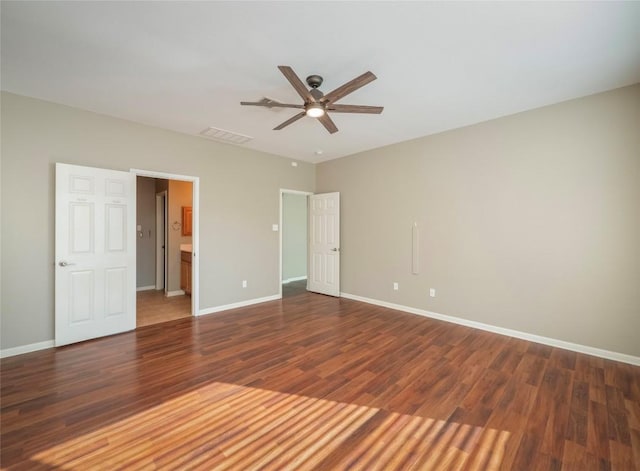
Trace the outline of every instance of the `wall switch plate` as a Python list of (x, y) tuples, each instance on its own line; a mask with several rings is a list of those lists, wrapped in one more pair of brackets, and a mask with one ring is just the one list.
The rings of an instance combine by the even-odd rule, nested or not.
[(429, 293), (430, 297), (436, 297), (436, 290), (434, 288), (430, 288)]
[(278, 224), (273, 224), (272, 227), (272, 231), (277, 232), (279, 229)]
[(243, 280), (242, 283), (242, 287), (245, 288), (247, 287), (247, 280)]
[(137, 232), (142, 231), (142, 227), (141, 225), (137, 225), (136, 228), (136, 230), (139, 231)]
[(396, 282), (394, 282), (393, 285), (393, 290), (397, 291), (399, 288), (399, 284)]

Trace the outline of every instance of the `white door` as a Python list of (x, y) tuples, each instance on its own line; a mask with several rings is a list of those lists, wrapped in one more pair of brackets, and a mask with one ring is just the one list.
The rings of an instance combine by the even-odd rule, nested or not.
[(135, 177), (133, 173), (63, 164), (57, 163), (56, 167), (55, 308), (55, 342), (58, 346), (135, 329), (136, 323), (136, 289), (135, 226), (136, 186)]
[(313, 195), (309, 196), (309, 269), (307, 289), (314, 292), (340, 297), (340, 193), (330, 193)]

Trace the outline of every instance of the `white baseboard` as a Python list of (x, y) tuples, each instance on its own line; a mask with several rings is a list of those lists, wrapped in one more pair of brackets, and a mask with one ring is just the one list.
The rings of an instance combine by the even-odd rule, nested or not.
[(10, 348), (0, 350), (0, 358), (4, 358), (21, 354), (28, 353), (49, 348), (53, 348), (55, 345), (53, 340), (44, 341), (36, 343)]
[(282, 284), (285, 284), (296, 281), (307, 280), (307, 276), (305, 275), (306, 276), (295, 277), (282, 280)]
[(210, 308), (201, 309), (198, 314), (198, 316), (215, 313), (222, 311), (238, 308), (260, 303), (281, 299), (280, 295), (277, 294), (275, 295), (252, 299), (244, 301), (218, 306)]
[(138, 287), (137, 286), (136, 291), (142, 291), (155, 290), (156, 288), (156, 286), (155, 285), (151, 285), (149, 286)]
[(396, 310), (410, 313), (478, 329), (542, 344), (589, 355), (640, 366), (640, 357), (630, 355), (606, 350), (556, 339), (514, 330), (491, 325), (456, 317), (436, 313), (420, 309), (355, 295), (347, 293), (341, 293), (342, 297)]
[(166, 293), (166, 297), (170, 297), (182, 295), (185, 295), (185, 291), (183, 290), (176, 290), (174, 291), (169, 291)]

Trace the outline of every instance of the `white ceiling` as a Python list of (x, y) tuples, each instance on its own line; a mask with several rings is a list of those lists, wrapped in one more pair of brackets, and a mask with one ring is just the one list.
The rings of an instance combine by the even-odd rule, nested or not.
[[(318, 162), (614, 88), (640, 82), (640, 2), (550, 3), (295, 2), (1, 2), (1, 86), (5, 90), (194, 135), (211, 126), (254, 137), (244, 146), (297, 159)], [(304, 118), (281, 131), (271, 130), (298, 110), (241, 107), (240, 100), (256, 101), (267, 96), (287, 103), (302, 102), (276, 65), (290, 65), (302, 79), (311, 74), (323, 75), (325, 93), (370, 69), (379, 79), (339, 101), (346, 104), (382, 105), (386, 108), (381, 115), (332, 114), (340, 131), (332, 136), (313, 118)]]

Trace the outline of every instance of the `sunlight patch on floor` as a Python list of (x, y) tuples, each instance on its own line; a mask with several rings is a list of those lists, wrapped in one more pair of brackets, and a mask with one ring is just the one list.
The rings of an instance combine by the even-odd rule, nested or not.
[(187, 467), (205, 469), (244, 469), (303, 470), (312, 469), (322, 463), (324, 469), (374, 470), (379, 469), (448, 469), (491, 470), (500, 468), (509, 432), (384, 411), (375, 408), (223, 383), (212, 383), (204, 387), (36, 454), (31, 459), (59, 469), (177, 469)]

